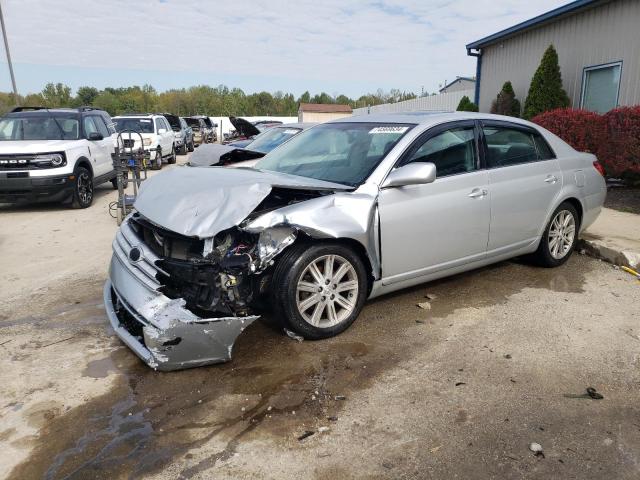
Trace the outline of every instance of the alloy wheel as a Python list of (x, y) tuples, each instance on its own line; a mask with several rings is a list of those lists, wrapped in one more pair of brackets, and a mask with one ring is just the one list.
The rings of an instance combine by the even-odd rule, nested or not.
[(87, 205), (91, 203), (93, 194), (93, 184), (90, 176), (86, 171), (82, 171), (78, 176), (77, 181), (77, 189), (78, 197), (82, 205)]
[(356, 307), (359, 284), (356, 269), (347, 259), (338, 255), (324, 255), (311, 262), (304, 270), (298, 281), (296, 288), (296, 301), (298, 310), (303, 319), (312, 326), (320, 328), (332, 327), (346, 320), (353, 312)]
[(570, 251), (575, 240), (576, 228), (576, 224), (574, 216), (569, 210), (560, 210), (555, 216), (551, 223), (548, 234), (548, 242), (549, 252), (554, 259), (559, 260), (565, 257)]

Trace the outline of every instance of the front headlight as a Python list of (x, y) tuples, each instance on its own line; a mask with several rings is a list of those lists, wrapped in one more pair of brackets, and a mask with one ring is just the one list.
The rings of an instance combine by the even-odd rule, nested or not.
[(36, 156), (31, 162), (41, 168), (55, 168), (64, 166), (67, 164), (65, 156), (63, 153), (54, 153), (50, 154), (41, 154)]
[(152, 139), (150, 138), (144, 138), (143, 141), (143, 145), (146, 146), (150, 146), (152, 143)]

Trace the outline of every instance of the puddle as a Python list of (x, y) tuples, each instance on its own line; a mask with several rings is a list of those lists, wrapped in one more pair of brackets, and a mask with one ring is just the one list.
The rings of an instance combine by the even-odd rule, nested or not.
[[(257, 321), (238, 340), (231, 363), (164, 374), (152, 371), (125, 348), (114, 351), (111, 356), (89, 362), (82, 375), (99, 379), (115, 374), (115, 386), (111, 391), (48, 421), (42, 427), (31, 455), (11, 472), (10, 479), (39, 478), (136, 478), (146, 473), (157, 471), (172, 461), (190, 457), (191, 452), (214, 441), (224, 446), (181, 472), (181, 478), (189, 478), (232, 456), (240, 442), (256, 438), (268, 438), (271, 443), (290, 442), (306, 429), (326, 423), (329, 416), (340, 416), (340, 411), (359, 390), (367, 388), (387, 370), (410, 357), (414, 348), (428, 348), (446, 334), (446, 322), (430, 322), (429, 328), (416, 327), (415, 320), (426, 315), (434, 321), (454, 313), (457, 308), (482, 307), (506, 302), (510, 296), (526, 288), (547, 289), (568, 294), (581, 292), (591, 261), (576, 256), (564, 267), (557, 269), (540, 269), (521, 263), (505, 263), (410, 289), (369, 302), (358, 321), (346, 332), (336, 338), (314, 342), (297, 342)], [(416, 302), (424, 301), (425, 291), (438, 295), (429, 312), (416, 308)], [(467, 422), (466, 412), (458, 415), (458, 424)], [(423, 328), (425, 336), (415, 337), (415, 328)]]

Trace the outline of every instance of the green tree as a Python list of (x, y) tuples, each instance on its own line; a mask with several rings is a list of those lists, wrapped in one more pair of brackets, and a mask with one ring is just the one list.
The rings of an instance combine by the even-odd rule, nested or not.
[(550, 45), (543, 55), (541, 62), (533, 77), (524, 106), (523, 117), (526, 119), (530, 119), (541, 113), (558, 108), (564, 108), (570, 106), (570, 101), (568, 96), (562, 85), (562, 79), (558, 59), (558, 55), (553, 45)]
[(490, 112), (494, 114), (505, 115), (515, 117), (520, 117), (521, 106), (519, 100), (515, 99), (515, 94), (511, 82), (507, 80), (504, 84), (496, 99), (492, 103)]
[(43, 97), (45, 106), (50, 107), (67, 107), (71, 106), (71, 88), (61, 83), (54, 84), (52, 83), (47, 83), (41, 93), (42, 97)]
[(459, 103), (457, 109), (455, 110), (459, 111), (478, 112), (478, 107), (475, 103), (471, 102), (468, 96), (463, 96)]
[(309, 92), (310, 91), (306, 91), (299, 97), (298, 102), (301, 103), (310, 103), (311, 101), (311, 96)]
[(97, 88), (86, 86), (82, 86), (78, 88), (74, 102), (78, 106), (88, 106), (93, 105), (94, 99), (100, 94)]

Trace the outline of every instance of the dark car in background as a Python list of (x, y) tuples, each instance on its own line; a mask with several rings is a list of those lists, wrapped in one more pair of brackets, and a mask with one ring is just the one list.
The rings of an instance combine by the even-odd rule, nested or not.
[(244, 147), (258, 135), (262, 132), (256, 125), (242, 118), (230, 116), (229, 119), (235, 130), (226, 135), (223, 144), (232, 144), (235, 146)]
[(192, 129), (194, 146), (198, 146), (208, 142), (208, 134), (207, 127), (204, 121), (201, 117), (183, 117), (188, 126)]
[(182, 154), (185, 154), (194, 150), (193, 132), (191, 127), (187, 124), (183, 118), (169, 113), (161, 113), (166, 118), (174, 133), (175, 139), (175, 147), (178, 152)]

